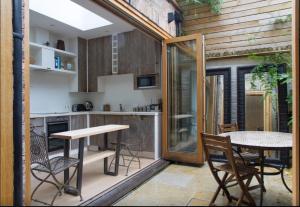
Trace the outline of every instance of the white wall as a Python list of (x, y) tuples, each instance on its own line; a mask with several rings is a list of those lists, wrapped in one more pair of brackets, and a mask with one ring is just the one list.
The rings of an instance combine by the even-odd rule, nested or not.
[(110, 104), (113, 111), (119, 111), (119, 104), (122, 104), (125, 108), (126, 111), (132, 111), (132, 107), (147, 105), (151, 104), (151, 99), (153, 103), (157, 103), (158, 99), (160, 99), (162, 95), (161, 94), (161, 89), (143, 90), (134, 90), (134, 74), (127, 74), (125, 75), (117, 75), (101, 77), (101, 81), (104, 81), (104, 93), (99, 101), (94, 103), (97, 105), (96, 110), (102, 109), (104, 104)]
[(80, 101), (80, 98), (76, 96), (72, 96), (69, 92), (70, 92), (70, 85), (72, 81), (73, 76), (64, 75), (58, 74), (53, 74), (49, 72), (31, 71), (30, 75), (31, 80), (30, 87), (30, 103), (31, 113), (46, 113), (61, 112), (65, 112), (71, 110), (65, 106), (69, 106), (76, 102)]
[(132, 111), (132, 108), (138, 106), (147, 105), (151, 103), (156, 103), (159, 98), (161, 98), (161, 89), (149, 90), (134, 90), (134, 78), (133, 74), (108, 76), (102, 77), (102, 81), (105, 81), (104, 87), (105, 93), (69, 93), (72, 91), (71, 86), (73, 76), (53, 74), (46, 72), (31, 71), (31, 83), (30, 90), (31, 88), (30, 99), (31, 113), (43, 113), (66, 112), (70, 111), (72, 104), (84, 103), (86, 101), (91, 101), (94, 105), (94, 110), (103, 111), (103, 104), (110, 104), (113, 111), (119, 111), (119, 103), (124, 106), (126, 111)]

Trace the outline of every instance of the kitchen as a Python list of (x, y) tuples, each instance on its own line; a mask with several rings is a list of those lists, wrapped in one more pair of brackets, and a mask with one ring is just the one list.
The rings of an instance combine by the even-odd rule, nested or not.
[[(85, 13), (87, 19), (77, 25), (67, 17), (57, 15), (52, 1), (46, 1), (42, 3), (38, 0), (30, 0), (30, 92), (31, 128), (47, 136), (48, 144), (48, 150), (50, 157), (61, 155), (64, 148), (64, 141), (55, 138), (51, 138), (51, 134), (61, 132), (111, 124), (125, 124), (131, 127), (122, 134), (122, 140), (130, 144), (140, 143), (141, 148), (133, 147), (126, 155), (140, 151), (141, 169), (134, 164), (128, 167), (130, 176), (161, 159), (161, 118), (162, 102), (161, 79), (161, 42), (140, 31), (130, 24), (101, 7), (95, 6), (93, 1), (60, 1), (60, 8), (73, 6), (75, 8), (85, 8), (84, 12), (90, 12), (89, 16)], [(102, 150), (104, 146), (102, 135), (90, 136), (85, 142), (86, 163), (90, 164), (100, 162), (97, 158), (97, 152)], [(116, 184), (122, 180), (126, 179), (125, 173), (120, 173), (122, 177), (108, 183), (106, 188), (96, 191), (98, 193)], [(78, 150), (78, 142), (72, 141), (70, 147), (70, 155), (76, 155)], [(115, 140), (116, 133), (112, 133), (109, 142)], [(70, 204), (74, 204), (79, 201), (70, 197)], [(96, 196), (90, 192), (83, 197)], [(64, 200), (58, 197), (58, 204)], [(113, 145), (109, 143), (109, 147), (113, 149)], [(42, 192), (39, 197), (44, 197)], [(99, 24), (93, 25), (93, 21)], [(88, 161), (90, 155), (92, 161)], [(46, 192), (47, 188), (41, 190)], [(67, 2), (71, 5), (64, 5)]]

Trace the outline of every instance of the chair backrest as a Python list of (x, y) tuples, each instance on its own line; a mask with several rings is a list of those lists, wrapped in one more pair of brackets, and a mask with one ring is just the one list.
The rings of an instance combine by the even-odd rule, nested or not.
[(235, 159), (233, 155), (233, 151), (231, 141), (229, 136), (226, 137), (213, 135), (202, 133), (202, 137), (203, 145), (204, 150), (207, 161), (212, 172), (216, 172), (216, 168), (214, 166), (213, 160), (211, 159), (211, 155), (213, 155), (217, 152), (220, 152), (224, 154), (226, 158), (228, 163), (231, 167), (234, 173), (238, 178), (239, 176), (237, 170)]
[(31, 164), (38, 164), (42, 165), (47, 168), (50, 169), (50, 164), (48, 152), (46, 136), (45, 135), (41, 135), (35, 132), (34, 129), (31, 129), (31, 144), (30, 148), (31, 154)]
[(234, 124), (219, 124), (218, 127), (219, 133), (225, 133), (230, 132), (237, 131), (239, 130), (238, 125), (237, 123), (232, 123)]

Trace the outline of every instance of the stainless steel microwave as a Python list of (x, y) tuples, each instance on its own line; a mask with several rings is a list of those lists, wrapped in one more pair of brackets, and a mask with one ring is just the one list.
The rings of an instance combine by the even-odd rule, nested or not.
[(142, 75), (136, 76), (136, 88), (139, 89), (146, 89), (157, 88), (159, 85), (159, 81), (158, 79), (159, 75), (157, 74), (151, 74), (147, 75)]

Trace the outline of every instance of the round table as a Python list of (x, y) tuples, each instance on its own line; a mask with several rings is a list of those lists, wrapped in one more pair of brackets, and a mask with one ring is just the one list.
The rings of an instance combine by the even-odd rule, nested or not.
[[(261, 196), (261, 206), (262, 204), (264, 188), (264, 178), (265, 172), (264, 174), (265, 161), (264, 150), (275, 150), (292, 149), (292, 134), (290, 133), (275, 132), (257, 131), (234, 131), (236, 132), (231, 132), (220, 134), (220, 136), (230, 136), (231, 142), (233, 146), (248, 148), (258, 150), (260, 157), (260, 172), (262, 181)], [(292, 192), (285, 182), (283, 175), (284, 165), (280, 170), (281, 175), (283, 183), (288, 190)]]

